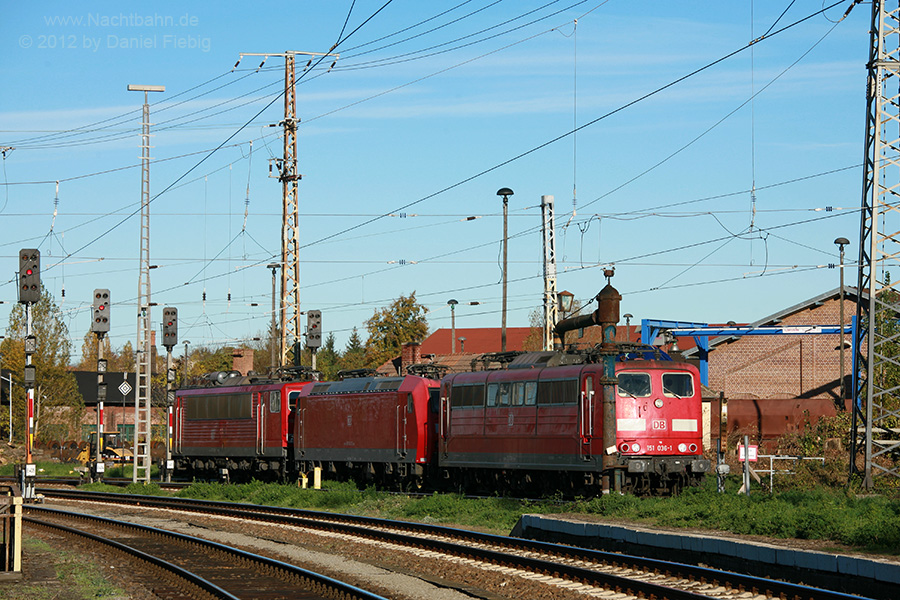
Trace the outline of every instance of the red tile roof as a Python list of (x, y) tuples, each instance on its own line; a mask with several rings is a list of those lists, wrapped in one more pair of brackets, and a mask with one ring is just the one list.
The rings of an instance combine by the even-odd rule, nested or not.
[[(464, 348), (465, 354), (478, 354), (501, 351), (501, 328), (456, 328), (455, 333), (457, 339), (456, 346), (457, 353), (462, 353)], [(451, 329), (438, 329), (423, 341), (421, 345), (421, 354), (438, 354), (442, 355), (451, 353)], [(514, 351), (524, 350), (523, 345), (525, 340), (532, 331), (530, 327), (507, 327), (507, 351)], [(463, 346), (459, 340), (460, 336), (466, 338)]]

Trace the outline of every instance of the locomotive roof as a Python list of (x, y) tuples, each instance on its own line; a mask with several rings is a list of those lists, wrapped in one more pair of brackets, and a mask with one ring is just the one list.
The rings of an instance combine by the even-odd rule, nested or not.
[(428, 379), (413, 375), (408, 375), (403, 377), (358, 377), (350, 378), (339, 381), (317, 382), (309, 389), (308, 395), (334, 395), (360, 393), (371, 393), (396, 391), (403, 387), (409, 390), (420, 382), (428, 382)]

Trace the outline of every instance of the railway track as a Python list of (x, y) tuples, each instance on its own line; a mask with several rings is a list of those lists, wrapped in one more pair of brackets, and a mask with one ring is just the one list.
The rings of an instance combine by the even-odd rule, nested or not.
[(406, 552), (421, 558), (444, 561), (554, 586), (563, 587), (598, 596), (611, 590), (632, 597), (680, 600), (704, 598), (781, 598), (799, 600), (846, 600), (861, 597), (780, 581), (776, 581), (684, 564), (538, 542), (429, 525), (294, 509), (169, 498), (54, 490), (46, 490), (45, 497), (96, 502), (99, 496), (105, 501), (139, 506), (143, 509), (180, 510), (220, 517), (273, 524), (287, 528), (296, 528), (348, 542), (369, 544), (391, 552)]
[(25, 521), (33, 526), (62, 536), (100, 544), (124, 556), (130, 562), (140, 563), (140, 567), (133, 570), (133, 576), (161, 599), (181, 600), (185, 598), (234, 600), (249, 598), (316, 600), (386, 600), (380, 596), (336, 580), (283, 562), (191, 536), (136, 524), (94, 516), (29, 505), (26, 509)]

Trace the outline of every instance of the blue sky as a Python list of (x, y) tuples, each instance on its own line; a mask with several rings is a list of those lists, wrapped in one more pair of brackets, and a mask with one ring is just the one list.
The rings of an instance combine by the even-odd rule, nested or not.
[[(448, 2), (342, 1), (293, 3), (20, 3), (6, 6), (0, 28), (4, 96), (0, 108), (0, 146), (11, 146), (0, 171), (0, 258), (8, 267), (0, 285), (0, 321), (6, 321), (14, 301), (18, 249), (40, 247), (46, 285), (65, 312), (77, 361), (94, 287), (112, 290), (112, 346), (135, 340), (139, 243), (141, 93), (126, 91), (127, 84), (166, 85), (166, 92), (152, 94), (151, 243), (153, 322), (159, 324), (164, 304), (179, 309), (179, 337), (197, 345), (235, 344), (264, 332), (271, 317), (271, 263), (280, 252), (281, 186), (269, 176), (269, 158), (281, 156), (280, 120), (282, 116), (283, 58), (247, 57), (232, 71), (240, 53), (327, 52), (345, 31), (333, 70), (321, 66), (298, 79), (302, 310), (321, 309), (324, 333), (334, 332), (339, 345), (377, 309), (412, 291), (428, 307), (431, 330), (450, 326), (449, 298), (458, 299), (457, 327), (500, 326), (501, 187), (510, 187), (509, 326), (526, 326), (542, 295), (541, 194), (556, 197), (558, 284), (585, 303), (605, 285), (602, 268), (614, 265), (624, 313), (649, 318), (710, 322), (751, 321), (838, 286), (836, 236), (848, 237), (847, 262), (856, 261), (861, 191), (869, 5), (859, 6), (837, 23), (850, 1), (803, 21), (823, 8), (821, 1), (696, 3), (460, 0)], [(753, 38), (788, 27), (781, 32), (678, 82), (683, 77), (743, 48)]]

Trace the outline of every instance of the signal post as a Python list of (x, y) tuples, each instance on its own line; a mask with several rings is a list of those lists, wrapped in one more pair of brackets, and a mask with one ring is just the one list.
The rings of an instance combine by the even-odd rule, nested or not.
[(41, 291), (40, 268), (40, 252), (36, 249), (22, 249), (19, 254), (19, 275), (18, 279), (19, 303), (24, 305), (26, 316), (26, 327), (24, 344), (25, 360), (23, 382), (26, 389), (27, 409), (26, 456), (24, 470), (20, 470), (23, 500), (33, 500), (35, 496), (34, 488), (36, 472), (36, 466), (33, 459), (34, 425), (34, 391), (36, 376), (36, 370), (32, 363), (32, 356), (36, 351), (36, 339), (32, 332), (32, 305), (40, 301)]
[(104, 405), (107, 395), (107, 385), (104, 380), (107, 369), (107, 361), (104, 357), (103, 339), (110, 329), (110, 293), (108, 289), (95, 289), (93, 295), (91, 330), (96, 336), (97, 340), (98, 355), (97, 364), (97, 438), (95, 450), (95, 459), (91, 465), (91, 480), (100, 481), (105, 471), (105, 464), (102, 458), (104, 425)]
[(163, 311), (163, 344), (167, 351), (166, 362), (166, 376), (167, 380), (166, 387), (166, 431), (165, 435), (166, 449), (166, 454), (161, 476), (166, 482), (171, 482), (171, 474), (174, 469), (174, 464), (171, 453), (172, 447), (173, 423), (173, 409), (175, 397), (175, 370), (172, 365), (172, 349), (177, 343), (177, 308), (167, 306)]

